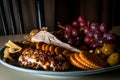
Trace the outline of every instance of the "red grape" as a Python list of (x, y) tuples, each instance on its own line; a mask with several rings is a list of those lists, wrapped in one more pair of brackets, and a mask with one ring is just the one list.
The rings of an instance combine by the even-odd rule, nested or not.
[(86, 21), (82, 21), (81, 23), (80, 21), (80, 25), (83, 29), (85, 25), (86, 26), (87, 26), (87, 22)]
[(81, 28), (85, 29), (89, 27), (88, 25), (87, 27), (87, 23), (85, 26), (81, 26)]
[(94, 39), (93, 41), (93, 38), (86, 36), (84, 40), (86, 44), (90, 44), (93, 43)]
[(75, 37), (79, 36), (80, 30), (76, 28), (73, 28), (71, 34), (72, 32), (72, 36)]
[(89, 28), (85, 28), (84, 30), (84, 34), (86, 34), (86, 35), (91, 32), (91, 29)]
[(67, 39), (72, 38), (72, 37), (71, 33), (65, 33), (64, 35), (65, 39)]
[(79, 22), (85, 22), (86, 21), (84, 17), (83, 16), (79, 16), (78, 19)]
[(96, 42), (93, 42), (95, 43), (91, 44), (92, 48), (95, 48), (100, 47), (100, 44)]
[(80, 26), (78, 21), (73, 21), (72, 25), (76, 27), (79, 27)]
[(67, 43), (74, 46), (74, 42), (75, 43), (74, 39), (70, 38), (72, 39), (68, 39)]
[(71, 32), (72, 30), (72, 26), (70, 25), (66, 25), (65, 30), (67, 32)]

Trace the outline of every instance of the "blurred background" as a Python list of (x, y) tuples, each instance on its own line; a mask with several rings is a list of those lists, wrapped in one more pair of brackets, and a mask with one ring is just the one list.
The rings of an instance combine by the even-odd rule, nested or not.
[[(96, 22), (101, 23), (103, 22), (107, 24), (111, 28), (113, 27), (111, 26), (116, 26), (116, 27), (120, 25), (120, 0), (43, 0), (44, 11), (45, 23), (43, 26), (47, 26), (50, 31), (58, 29), (57, 26), (57, 22), (59, 22), (63, 25), (70, 24), (75, 20), (77, 20), (80, 15), (84, 16), (88, 20), (91, 22)], [(36, 3), (35, 5), (35, 0), (19, 0), (21, 8), (23, 24), (24, 26), (24, 33), (29, 33), (32, 29), (36, 29), (37, 27), (36, 13), (35, 9)], [(3, 4), (1, 3), (4, 7), (1, 8), (4, 8), (7, 24), (8, 26), (9, 34), (12, 34), (11, 30), (11, 26), (9, 13), (7, 9), (7, 1), (9, 0), (2, 0)], [(14, 19), (15, 18), (16, 27), (19, 27), (17, 13), (17, 9), (15, 4), (16, 2), (16, 0), (10, 0), (13, 6), (13, 14), (15, 15)], [(0, 17), (0, 35), (4, 35), (3, 31), (3, 27), (1, 16)], [(19, 34), (19, 32), (18, 28), (16, 28), (18, 32), (15, 34)]]

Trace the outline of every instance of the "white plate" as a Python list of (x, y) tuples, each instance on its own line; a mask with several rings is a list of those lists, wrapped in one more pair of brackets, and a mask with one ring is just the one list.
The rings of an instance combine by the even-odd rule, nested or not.
[(0, 63), (5, 66), (12, 69), (16, 70), (30, 73), (34, 75), (41, 76), (46, 76), (47, 75), (49, 77), (54, 77), (52, 76), (59, 78), (61, 77), (72, 78), (82, 75), (88, 75), (100, 73), (109, 71), (114, 70), (120, 68), (120, 64), (110, 67), (103, 68), (101, 69), (94, 70), (84, 71), (86, 70), (80, 71), (75, 71), (61, 72), (56, 72), (50, 71), (38, 70), (26, 69), (19, 66), (18, 63), (16, 63), (8, 64), (8, 63), (3, 61), (2, 58), (3, 60), (3, 52), (5, 47), (1, 49), (0, 50)]

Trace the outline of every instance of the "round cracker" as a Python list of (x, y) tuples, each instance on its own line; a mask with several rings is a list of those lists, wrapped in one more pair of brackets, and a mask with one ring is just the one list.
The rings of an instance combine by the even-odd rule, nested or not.
[(71, 55), (70, 56), (70, 63), (79, 68), (87, 70), (90, 70), (90, 68), (85, 66), (78, 61), (76, 59), (74, 55), (75, 54)]
[(85, 66), (89, 67), (90, 69), (94, 69), (96, 68), (84, 62), (79, 55), (79, 53), (76, 53), (74, 54), (76, 59), (77, 60), (82, 64)]

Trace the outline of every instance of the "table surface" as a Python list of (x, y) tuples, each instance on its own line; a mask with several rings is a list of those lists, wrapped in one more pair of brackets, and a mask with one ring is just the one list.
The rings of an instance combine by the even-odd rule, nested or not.
[[(33, 74), (26, 73), (19, 71), (14, 70), (6, 67), (1, 64), (0, 65), (0, 80), (41, 80), (41, 77), (39, 76), (31, 75)], [(120, 78), (120, 69), (116, 69), (116, 70), (111, 71), (98, 74), (84, 76), (80, 76), (79, 79), (80, 80), (80, 79), (83, 80), (119, 80)], [(5, 42), (9, 41), (7, 40), (18, 41), (23, 40), (23, 35), (11, 35), (7, 36), (0, 36), (0, 47), (1, 49), (3, 45), (4, 47)], [(116, 34), (120, 34), (119, 29), (120, 31), (120, 27), (116, 27), (116, 28), (111, 31), (118, 33)], [(50, 79), (44, 78), (42, 79), (46, 80), (50, 80)], [(56, 79), (51, 79), (53, 80), (54, 80)]]

